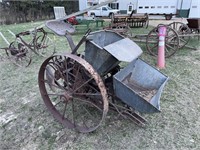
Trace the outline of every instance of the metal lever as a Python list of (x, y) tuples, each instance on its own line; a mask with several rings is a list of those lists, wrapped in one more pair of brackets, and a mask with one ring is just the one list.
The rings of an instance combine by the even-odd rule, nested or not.
[(72, 51), (72, 54), (76, 54), (76, 53), (78, 49), (84, 41), (86, 41), (87, 36), (90, 34), (91, 30), (92, 29), (88, 29), (85, 34), (79, 42)]

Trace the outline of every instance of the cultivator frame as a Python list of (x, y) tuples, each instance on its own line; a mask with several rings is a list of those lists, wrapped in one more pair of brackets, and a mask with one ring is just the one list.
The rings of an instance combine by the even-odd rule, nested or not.
[[(1, 49), (5, 50), (6, 54), (11, 61), (12, 62), (16, 65), (21, 67), (25, 66), (26, 67), (30, 65), (32, 60), (32, 52), (34, 52), (36, 54), (44, 57), (49, 55), (50, 54), (46, 52), (50, 52), (51, 54), (55, 53), (55, 46), (51, 39), (47, 36), (48, 32), (47, 32), (42, 28), (38, 28), (31, 31), (29, 31), (21, 32), (17, 34), (12, 33), (12, 31), (9, 31), (11, 34), (15, 36), (15, 40), (13, 42), (9, 43), (3, 35), (2, 33), (1, 35), (8, 45), (8, 47), (2, 48), (0, 48)], [(28, 40), (28, 41), (23, 38), (26, 36), (31, 36), (31, 40)], [(51, 52), (49, 51), (52, 50)]]

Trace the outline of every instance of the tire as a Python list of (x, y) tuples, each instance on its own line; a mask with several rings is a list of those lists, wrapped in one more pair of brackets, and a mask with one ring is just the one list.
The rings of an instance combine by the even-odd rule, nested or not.
[(114, 17), (114, 13), (110, 13), (109, 16), (110, 19), (113, 19)]
[(165, 14), (165, 19), (167, 20), (171, 20), (172, 18), (172, 14)]
[(96, 13), (91, 13), (90, 16), (92, 17), (96, 17), (95, 14)]

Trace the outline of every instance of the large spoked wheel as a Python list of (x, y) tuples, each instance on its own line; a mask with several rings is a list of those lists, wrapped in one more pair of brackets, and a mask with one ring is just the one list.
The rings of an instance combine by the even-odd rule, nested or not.
[[(165, 43), (165, 57), (168, 58), (174, 54), (179, 48), (179, 37), (176, 31), (170, 27), (168, 26), (166, 26), (166, 30)], [(162, 25), (159, 26), (150, 31), (147, 37), (146, 42), (146, 47), (150, 54), (154, 56), (157, 56), (158, 54), (159, 38), (159, 31), (158, 31), (160, 26), (164, 26)]]
[(81, 132), (91, 132), (98, 128), (101, 123), (104, 119), (107, 113), (108, 109), (108, 102), (106, 89), (104, 84), (101, 78), (98, 74), (93, 68), (90, 64), (80, 57), (70, 54), (65, 54), (63, 55), (56, 55), (52, 56), (45, 60), (40, 69), (38, 79), (40, 92), (42, 96), (44, 102), (48, 109), (58, 121), (62, 123), (65, 127), (69, 128), (73, 128)]
[(177, 32), (179, 36), (180, 41), (179, 46), (179, 48), (181, 48), (185, 46), (189, 41), (191, 36), (188, 36), (186, 35), (191, 33), (191, 29), (185, 24), (181, 22), (174, 22), (168, 25)]
[(53, 55), (55, 52), (55, 45), (53, 41), (50, 37), (46, 36), (38, 36), (35, 41), (35, 50), (37, 54), (42, 56), (45, 57)]
[(28, 49), (28, 47), (21, 43), (16, 41), (12, 42), (9, 46), (7, 53), (8, 56), (11, 62), (15, 64), (16, 66), (23, 67), (28, 67), (30, 65), (31, 61), (31, 53)]

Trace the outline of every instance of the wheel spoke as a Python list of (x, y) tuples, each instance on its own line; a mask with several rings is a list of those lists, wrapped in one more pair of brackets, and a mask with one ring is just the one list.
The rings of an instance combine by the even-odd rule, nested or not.
[(51, 96), (62, 96), (64, 94), (62, 93), (58, 94), (60, 93), (49, 93), (45, 95), (48, 96), (46, 95)]
[(190, 40), (190, 36), (184, 37), (186, 38), (180, 36), (182, 35), (186, 35), (190, 33), (191, 33), (191, 29), (185, 24), (181, 22), (175, 22), (168, 25), (177, 32), (180, 38), (178, 39), (180, 39), (179, 48), (181, 48), (186, 45), (189, 41)]
[(74, 93), (89, 83), (93, 78), (91, 78), (85, 82), (81, 85), (75, 89), (73, 90), (73, 94)]
[(157, 44), (152, 47), (149, 49), (153, 50), (157, 47), (159, 46)]
[(184, 43), (188, 43), (187, 42), (184, 38), (180, 38), (180, 41)]
[(82, 101), (82, 102), (90, 104), (90, 105), (95, 107), (96, 108), (100, 111), (102, 112), (102, 108), (94, 103), (94, 102), (88, 100), (84, 100), (86, 99), (76, 97), (76, 98), (78, 101)]
[(168, 54), (169, 52), (169, 51), (166, 45), (165, 50), (165, 54)]
[(99, 94), (95, 93), (75, 93), (72, 95), (77, 96), (101, 96), (101, 94), (97, 93)]
[(167, 47), (173, 50), (174, 51), (176, 51), (176, 49), (168, 44), (166, 42), (166, 47)]
[(67, 106), (67, 102), (66, 101), (64, 108), (62, 118), (64, 119), (65, 118), (65, 114)]
[(64, 66), (66, 69), (66, 75), (65, 79), (66, 79), (67, 88), (69, 89), (69, 75), (68, 71), (69, 73), (68, 66), (68, 62), (65, 56), (64, 59), (64, 63), (63, 61)]
[[(65, 90), (65, 88), (58, 82), (57, 81), (57, 80), (50, 70), (49, 71), (50, 67), (48, 70), (48, 66), (45, 70), (46, 70), (47, 74), (46, 74), (49, 78), (50, 82), (49, 83), (48, 79), (44, 81), (46, 82), (47, 80), (47, 83), (51, 86), (53, 86), (59, 88), (63, 90)], [(54, 70), (54, 66), (51, 66), (49, 63), (49, 67), (50, 65)], [(56, 84), (53, 84), (54, 83)]]

